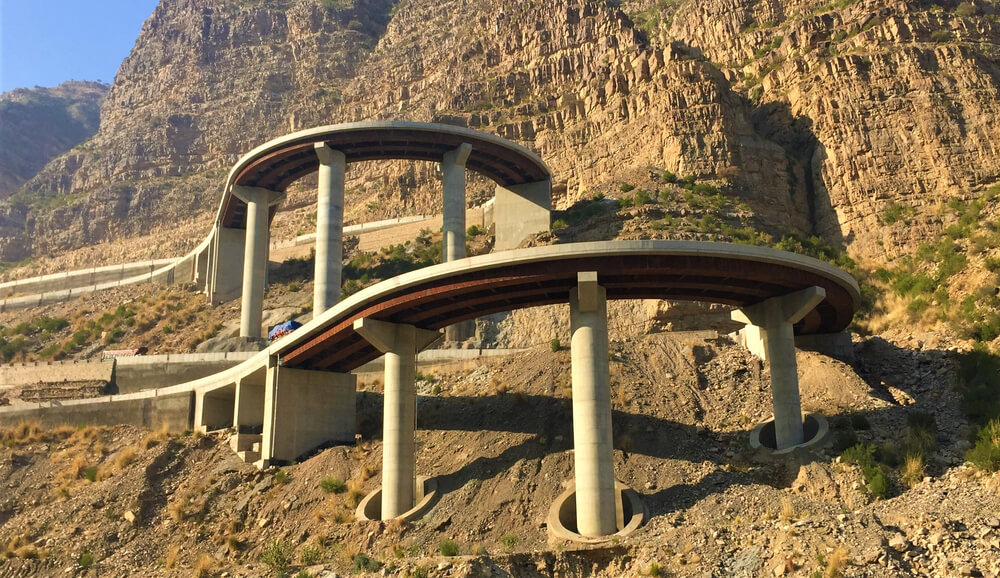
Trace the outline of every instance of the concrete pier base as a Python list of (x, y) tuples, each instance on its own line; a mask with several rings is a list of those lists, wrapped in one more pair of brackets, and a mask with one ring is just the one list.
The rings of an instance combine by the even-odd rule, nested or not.
[(420, 329), (408, 324), (397, 324), (365, 318), (355, 321), (354, 328), (360, 335), (385, 354), (383, 413), (383, 459), (380, 515), (383, 520), (393, 519), (400, 516), (414, 508), (418, 492), (416, 486), (415, 457), (416, 397), (414, 381), (417, 353), (441, 337), (439, 332)]
[(264, 390), (263, 426), (260, 461), (256, 464), (263, 469), (272, 465), (290, 462), (326, 443), (333, 442), (353, 442), (356, 431), (356, 375), (330, 372), (302, 370), (280, 367), (276, 357), (269, 360)]
[(607, 536), (618, 530), (613, 454), (607, 327), (606, 290), (598, 285), (596, 271), (578, 274), (578, 287), (570, 291), (574, 456), (577, 530), (580, 534), (587, 537)]
[(344, 189), (346, 163), (345, 155), (323, 143), (316, 143), (315, 150), (319, 160), (315, 260), (315, 274), (313, 316), (318, 316), (339, 301), (342, 281), (343, 239)]
[(766, 358), (770, 368), (774, 417), (774, 426), (777, 449), (781, 450), (802, 444), (804, 438), (795, 354), (795, 342), (793, 326), (826, 297), (825, 290), (819, 286), (810, 288), (780, 297), (776, 297), (731, 313), (733, 320), (757, 327), (763, 340)]

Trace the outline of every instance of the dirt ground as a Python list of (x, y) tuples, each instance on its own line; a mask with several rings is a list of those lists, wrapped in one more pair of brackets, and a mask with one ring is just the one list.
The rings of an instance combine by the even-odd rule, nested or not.
[[(1000, 477), (980, 473), (962, 460), (969, 433), (953, 391), (952, 355), (947, 351), (903, 349), (878, 338), (857, 344), (857, 357), (851, 365), (815, 353), (799, 352), (804, 407), (835, 419), (863, 416), (869, 427), (856, 435), (879, 444), (900, 437), (908, 411), (931, 412), (938, 424), (936, 445), (923, 480), (908, 490), (893, 478), (893, 497), (879, 501), (870, 495), (856, 466), (840, 463), (830, 447), (800, 458), (767, 461), (750, 452), (748, 430), (771, 413), (767, 371), (760, 361), (725, 340), (697, 340), (657, 334), (611, 344), (616, 476), (639, 492), (651, 518), (635, 535), (595, 548), (550, 539), (544, 522), (549, 506), (573, 475), (569, 352), (538, 348), (515, 357), (488, 360), (476, 369), (428, 374), (418, 384), (418, 473), (436, 477), (442, 496), (426, 517), (410, 524), (353, 521), (353, 505), (381, 482), (381, 396), (377, 382), (358, 395), (361, 438), (357, 445), (330, 447), (283, 469), (260, 472), (235, 457), (222, 434), (205, 436), (147, 432), (129, 426), (38, 431), (24, 425), (5, 430), (0, 457), (0, 576), (253, 576), (276, 575), (273, 562), (287, 559), (289, 575), (489, 576), (901, 576), (997, 576), (1000, 566)], [(320, 484), (327, 477), (346, 482), (342, 492), (328, 493)], [(442, 556), (442, 540), (453, 540), (459, 555)]]

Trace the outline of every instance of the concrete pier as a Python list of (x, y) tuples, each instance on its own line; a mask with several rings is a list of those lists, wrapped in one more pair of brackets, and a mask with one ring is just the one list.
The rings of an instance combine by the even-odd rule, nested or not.
[(770, 368), (776, 442), (777, 450), (786, 449), (803, 443), (804, 439), (800, 397), (795, 356), (795, 342), (793, 326), (826, 297), (826, 291), (821, 287), (815, 286), (787, 295), (773, 298), (732, 312), (731, 316), (733, 320), (757, 327), (764, 344), (765, 356)]
[(318, 189), (315, 258), (315, 277), (313, 315), (317, 316), (339, 301), (342, 281), (343, 237), (344, 190), (346, 163), (345, 156), (342, 152), (332, 149), (325, 143), (318, 143), (313, 146), (320, 163), (318, 170)]
[(240, 333), (241, 337), (261, 338), (263, 332), (261, 328), (263, 301), (265, 291), (269, 230), (269, 215), (270, 205), (280, 202), (284, 194), (257, 187), (234, 186), (233, 193), (247, 204), (241, 311), (241, 326)]
[(444, 154), (441, 168), (443, 183), (443, 262), (449, 262), (465, 257), (466, 225), (465, 219), (466, 207), (466, 162), (472, 150), (472, 145), (464, 143), (457, 148)]
[(578, 286), (570, 291), (574, 461), (576, 493), (577, 530), (582, 536), (595, 537), (614, 534), (617, 530), (615, 481), (613, 455), (607, 325), (606, 290), (597, 283), (597, 272), (580, 272), (578, 276)]
[(517, 185), (497, 185), (495, 192), (494, 220), (495, 224), (495, 250), (504, 250), (516, 248), (526, 237), (550, 229), (551, 190), (551, 180), (546, 180)]
[(407, 324), (396, 324), (364, 318), (354, 322), (354, 329), (377, 349), (385, 353), (383, 412), (383, 453), (381, 511), (381, 519), (386, 520), (398, 517), (414, 507), (416, 491), (415, 450), (416, 398), (414, 381), (417, 353), (441, 337), (440, 332), (421, 329)]
[[(444, 154), (441, 168), (443, 183), (443, 241), (442, 245), (443, 262), (449, 262), (464, 258), (466, 254), (466, 162), (472, 150), (472, 145), (464, 143), (457, 148)], [(446, 341), (458, 342), (465, 341), (475, 333), (475, 321), (469, 320), (445, 328)]]

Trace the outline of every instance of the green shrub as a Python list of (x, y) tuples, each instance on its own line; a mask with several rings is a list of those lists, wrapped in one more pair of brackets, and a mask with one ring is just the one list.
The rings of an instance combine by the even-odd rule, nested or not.
[(442, 555), (448, 557), (456, 556), (459, 552), (459, 548), (458, 544), (454, 541), (449, 539), (444, 539), (439, 542), (439, 550)]
[(992, 472), (1000, 471), (1000, 418), (995, 418), (979, 429), (976, 445), (967, 452), (966, 459), (985, 471)]
[(635, 189), (635, 186), (629, 183), (622, 183), (620, 186), (620, 191), (624, 193), (627, 193)]
[(290, 479), (286, 471), (280, 468), (273, 476), (273, 483), (277, 485), (283, 485), (288, 483)]
[(467, 237), (474, 237), (480, 234), (481, 232), (480, 228), (476, 225), (472, 225), (467, 229), (466, 233)]
[(509, 551), (515, 547), (519, 540), (518, 536), (511, 533), (507, 533), (500, 537), (500, 541), (503, 546), (505, 550)]
[(293, 549), (291, 545), (286, 542), (277, 540), (268, 544), (261, 555), (260, 561), (271, 569), (275, 574), (280, 576), (285, 574), (291, 562)]
[(876, 462), (874, 458), (876, 449), (874, 445), (870, 444), (859, 443), (849, 448), (842, 453), (841, 458), (842, 462), (858, 465), (862, 471), (862, 475), (866, 481), (869, 491), (875, 496), (881, 499), (888, 497), (889, 493), (889, 483), (883, 467)]
[(84, 471), (84, 476), (88, 481), (92, 482), (96, 482), (98, 470), (97, 466), (89, 466)]
[(322, 560), (323, 548), (317, 544), (311, 544), (303, 547), (300, 553), (300, 560), (303, 565), (310, 566), (317, 564)]
[(353, 567), (356, 572), (373, 572), (378, 571), (381, 565), (378, 561), (365, 555), (366, 554), (356, 554), (353, 559)]
[(78, 558), (77, 563), (80, 568), (88, 568), (92, 567), (94, 563), (94, 559), (93, 555), (88, 552), (82, 552)]
[(835, 434), (833, 444), (833, 448), (835, 452), (844, 452), (858, 443), (858, 437), (854, 430), (848, 426), (846, 429), (839, 429)]
[(337, 478), (331, 477), (326, 477), (321, 480), (320, 485), (321, 489), (328, 493), (341, 493), (346, 490), (346, 486), (345, 482)]
[(951, 36), (949, 31), (945, 29), (936, 29), (931, 33), (930, 38), (932, 42), (939, 43), (944, 43), (950, 40)]
[(557, 231), (567, 229), (568, 225), (564, 219), (558, 219), (552, 223), (551, 227), (553, 231)]
[(561, 348), (561, 343), (559, 339), (557, 338), (553, 338), (550, 342), (550, 348), (552, 352), (558, 352)]

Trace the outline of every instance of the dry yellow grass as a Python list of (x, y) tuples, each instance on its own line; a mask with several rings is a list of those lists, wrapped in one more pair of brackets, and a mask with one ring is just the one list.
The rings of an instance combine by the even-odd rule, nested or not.
[(116, 455), (113, 462), (116, 469), (120, 471), (125, 469), (129, 465), (135, 461), (137, 454), (135, 448), (131, 446), (127, 446), (119, 451)]
[(841, 578), (846, 567), (849, 561), (847, 549), (839, 547), (830, 554), (827, 560), (827, 565), (824, 572), (824, 578)]
[(370, 465), (366, 465), (362, 467), (360, 475), (360, 482), (364, 482), (371, 478), (378, 472), (378, 468), (374, 466)]
[(208, 554), (203, 553), (198, 556), (193, 569), (193, 578), (208, 578), (212, 576), (212, 572), (215, 566), (215, 560)]
[(166, 442), (169, 438), (169, 427), (165, 422), (158, 431), (148, 433), (137, 445), (138, 449), (147, 450), (161, 443)]
[(165, 555), (164, 564), (165, 568), (169, 569), (173, 569), (176, 565), (177, 559), (180, 551), (180, 547), (176, 545), (168, 547)]
[(908, 488), (912, 488), (917, 485), (923, 480), (925, 468), (923, 457), (917, 454), (911, 454), (906, 457), (904, 465), (901, 472), (901, 482)]
[(796, 512), (794, 506), (790, 497), (786, 496), (782, 498), (780, 518), (786, 522), (790, 522), (796, 518)]
[(347, 482), (347, 489), (343, 496), (344, 503), (351, 508), (356, 508), (364, 497), (365, 495), (362, 489), (361, 482), (353, 480)]

